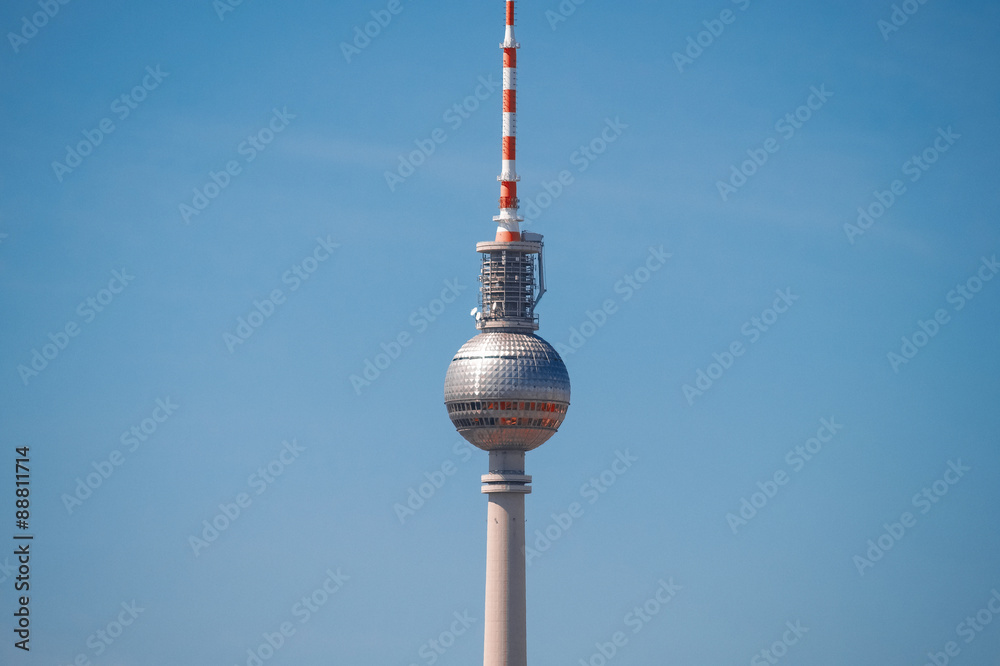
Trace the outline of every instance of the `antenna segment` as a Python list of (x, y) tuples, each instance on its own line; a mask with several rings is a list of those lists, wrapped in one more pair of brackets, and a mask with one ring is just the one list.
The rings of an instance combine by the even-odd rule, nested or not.
[(520, 241), (519, 223), (524, 219), (518, 214), (519, 202), (517, 195), (517, 183), (520, 179), (515, 167), (516, 121), (516, 55), (520, 44), (515, 40), (514, 29), (515, 0), (506, 0), (506, 23), (504, 41), (500, 46), (503, 51), (503, 112), (502, 135), (502, 157), (501, 174), (497, 177), (501, 184), (501, 192), (499, 202), (500, 214), (493, 219), (498, 223), (495, 241), (500, 242)]

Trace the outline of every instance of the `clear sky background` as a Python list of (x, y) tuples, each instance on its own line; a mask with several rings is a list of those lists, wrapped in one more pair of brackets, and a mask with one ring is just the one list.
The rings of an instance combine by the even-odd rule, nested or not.
[[(454, 352), (474, 333), (479, 241), (493, 238), (500, 154), (502, 2), (244, 2), (223, 13), (212, 1), (61, 3), (15, 0), (0, 9), (0, 194), (0, 391), (0, 663), (36, 665), (346, 665), (475, 664), (482, 658), (486, 499), (479, 491), (488, 456), (461, 445), (442, 404), (443, 375)], [(525, 227), (545, 234), (548, 293), (540, 304), (541, 336), (561, 347), (572, 382), (572, 406), (558, 435), (526, 458), (535, 489), (527, 499), (529, 659), (536, 664), (609, 664), (766, 664), (765, 648), (782, 664), (918, 666), (939, 652), (954, 664), (995, 665), (1000, 651), (1000, 564), (998, 356), (998, 92), (1000, 9), (986, 1), (909, 3), (892, 25), (892, 2), (562, 2), (519, 2), (519, 168)], [(15, 534), (32, 533), (30, 582), (31, 652), (14, 648)], [(14, 448), (30, 448), (30, 529), (15, 528)], [(343, 51), (375, 17), (386, 23), (354, 52)], [(651, 249), (671, 257), (647, 271)]]

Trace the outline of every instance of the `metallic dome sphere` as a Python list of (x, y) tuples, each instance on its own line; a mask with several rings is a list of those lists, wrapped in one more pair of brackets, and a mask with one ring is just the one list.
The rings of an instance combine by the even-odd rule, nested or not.
[(450, 418), (460, 434), (477, 447), (486, 450), (514, 450), (527, 451), (538, 447), (554, 434), (565, 417), (570, 399), (570, 383), (567, 370), (556, 350), (543, 339), (531, 333), (497, 331), (481, 333), (464, 344), (456, 354), (448, 368), (445, 380), (444, 397)]

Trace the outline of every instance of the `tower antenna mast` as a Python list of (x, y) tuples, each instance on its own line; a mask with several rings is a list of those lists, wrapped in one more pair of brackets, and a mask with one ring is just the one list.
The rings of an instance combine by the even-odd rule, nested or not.
[(514, 30), (515, 0), (506, 0), (506, 23), (504, 41), (500, 45), (503, 51), (503, 109), (501, 174), (497, 177), (501, 184), (501, 192), (499, 202), (500, 214), (493, 218), (498, 223), (496, 240), (507, 242), (520, 240), (519, 223), (524, 219), (518, 214), (519, 202), (517, 195), (517, 182), (521, 179), (516, 170), (516, 107), (517, 51), (521, 45), (515, 40)]

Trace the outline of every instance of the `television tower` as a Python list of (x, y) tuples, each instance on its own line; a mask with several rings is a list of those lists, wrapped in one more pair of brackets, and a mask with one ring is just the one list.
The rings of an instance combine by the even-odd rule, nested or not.
[(503, 125), (500, 212), (494, 219), (497, 224), (495, 240), (477, 243), (476, 250), (481, 254), (480, 295), (476, 324), (480, 333), (464, 344), (452, 359), (445, 377), (444, 400), (449, 415), (458, 432), (474, 446), (489, 452), (489, 472), (482, 476), (482, 493), (488, 494), (484, 666), (526, 666), (525, 518), (524, 496), (530, 492), (531, 477), (524, 473), (525, 452), (537, 448), (555, 433), (566, 416), (570, 398), (570, 384), (566, 367), (554, 348), (535, 334), (539, 321), (534, 309), (545, 292), (542, 235), (520, 231), (515, 160), (516, 122), (516, 56), (519, 46), (514, 37), (514, 0), (506, 0), (506, 26), (503, 44)]

